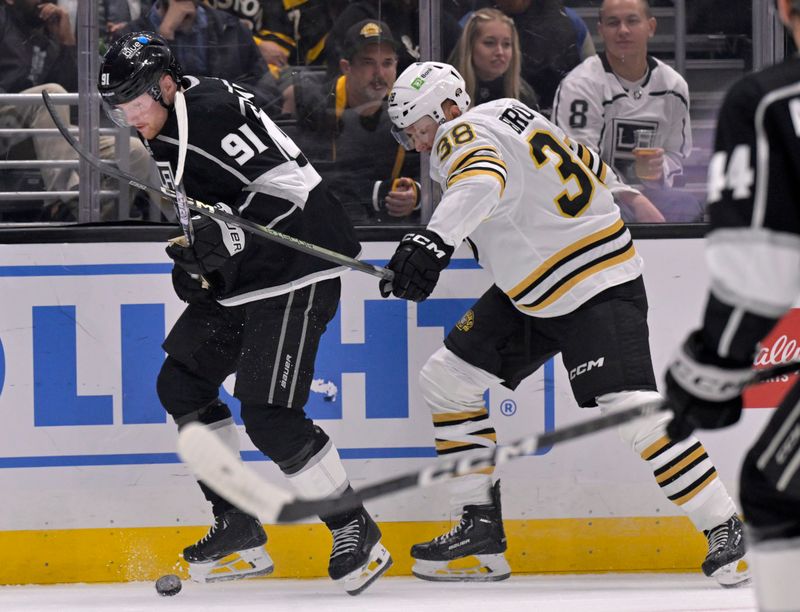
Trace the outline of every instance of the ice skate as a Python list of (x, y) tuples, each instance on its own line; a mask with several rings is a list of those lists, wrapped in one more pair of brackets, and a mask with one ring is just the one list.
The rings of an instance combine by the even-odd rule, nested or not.
[(709, 546), (708, 553), (702, 565), (703, 573), (707, 576), (715, 578), (720, 585), (727, 588), (745, 586), (751, 581), (748, 563), (745, 556), (746, 552), (743, 534), (743, 526), (738, 516), (734, 515), (727, 521), (710, 530), (704, 532), (708, 540)]
[(392, 565), (392, 558), (380, 541), (381, 531), (366, 511), (363, 509), (341, 528), (332, 528), (333, 544), (328, 570), (330, 577), (350, 595), (358, 595), (368, 587)]
[(425, 580), (450, 582), (461, 581), (499, 581), (510, 577), (511, 569), (504, 555), (507, 545), (502, 522), (499, 486), (499, 480), (492, 488), (492, 504), (484, 505), (468, 505), (464, 507), (460, 522), (448, 532), (428, 542), (414, 545), (411, 550), (411, 556), (416, 560), (411, 572), (417, 577)]
[(231, 509), (215, 517), (215, 522), (206, 535), (196, 543), (184, 549), (183, 556), (189, 565), (190, 579), (196, 582), (212, 582), (245, 578), (270, 574), (274, 568), (273, 562), (264, 547), (267, 537), (261, 525), (257, 519), (236, 509)]

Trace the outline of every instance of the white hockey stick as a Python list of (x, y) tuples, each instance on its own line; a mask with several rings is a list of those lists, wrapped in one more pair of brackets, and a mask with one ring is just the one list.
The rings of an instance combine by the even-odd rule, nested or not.
[[(534, 434), (460, 460), (441, 461), (415, 472), (381, 481), (340, 497), (318, 500), (299, 500), (282, 488), (266, 481), (248, 467), (207, 427), (198, 423), (188, 424), (181, 429), (178, 440), (178, 451), (181, 457), (193, 470), (198, 477), (233, 504), (248, 512), (257, 515), (265, 522), (290, 522), (321, 514), (330, 515), (356, 508), (367, 500), (395, 493), (409, 488), (424, 487), (493, 466), (497, 466), (519, 457), (529, 455), (538, 450), (610, 428), (670, 407), (666, 402), (655, 402), (608, 414), (541, 434)], [(754, 371), (748, 386), (800, 370), (800, 362), (790, 362), (764, 370)]]
[(174, 101), (178, 131), (178, 162), (174, 179), (175, 195), (175, 201), (180, 225), (187, 240), (190, 245), (194, 243), (194, 232), (186, 194), (182, 183), (188, 146), (188, 117), (184, 93), (179, 89), (175, 93)]
[[(244, 218), (231, 214), (195, 199), (187, 197), (187, 205), (189, 209), (220, 221), (233, 224), (255, 235), (327, 261), (391, 281), (395, 277), (392, 270), (371, 264), (282, 233)], [(42, 92), (43, 101), (57, 128), (68, 143), (80, 156), (105, 174), (121, 179), (138, 188), (162, 193), (163, 197), (175, 202), (176, 194), (138, 179), (132, 175), (115, 167), (84, 150), (70, 133), (56, 113), (54, 105), (47, 92)]]

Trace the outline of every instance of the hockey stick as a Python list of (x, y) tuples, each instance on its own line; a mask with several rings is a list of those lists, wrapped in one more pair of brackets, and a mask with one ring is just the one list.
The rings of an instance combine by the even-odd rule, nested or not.
[[(394, 277), (393, 271), (345, 255), (282, 233), (244, 218), (226, 212), (206, 203), (187, 197), (186, 205), (189, 209), (220, 221), (233, 224), (255, 235), (278, 243), (282, 245), (345, 267), (391, 281)], [(44, 103), (58, 130), (77, 153), (94, 167), (106, 174), (125, 181), (139, 189), (159, 192), (167, 199), (176, 202), (176, 194), (166, 189), (141, 181), (132, 175), (115, 167), (84, 150), (69, 132), (55, 112), (54, 103), (50, 100), (48, 92), (42, 92)]]
[(188, 119), (185, 99), (180, 87), (175, 93), (174, 103), (178, 129), (178, 162), (174, 179), (175, 201), (179, 221), (185, 236), (190, 246), (194, 241), (194, 232), (186, 194), (182, 182), (185, 166), (185, 162), (188, 149)]
[[(193, 470), (197, 476), (236, 506), (259, 517), (265, 522), (290, 522), (319, 514), (332, 515), (358, 507), (363, 501), (395, 493), (407, 489), (427, 486), (489, 467), (497, 466), (519, 457), (531, 454), (540, 449), (595, 433), (668, 408), (668, 402), (658, 401), (608, 414), (549, 432), (527, 436), (491, 450), (458, 460), (443, 461), (414, 472), (381, 481), (340, 497), (318, 500), (299, 500), (282, 488), (266, 481), (251, 468), (242, 463), (238, 454), (233, 453), (210, 429), (198, 423), (187, 424), (179, 431), (178, 450), (181, 457)], [(748, 386), (800, 370), (800, 362), (789, 362), (769, 369), (754, 371)]]

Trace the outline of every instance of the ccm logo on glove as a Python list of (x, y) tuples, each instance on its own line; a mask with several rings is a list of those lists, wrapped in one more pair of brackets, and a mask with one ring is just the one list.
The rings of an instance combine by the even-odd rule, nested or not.
[(432, 253), (436, 257), (439, 259), (449, 258), (453, 251), (453, 249), (449, 247), (449, 253), (443, 246), (441, 249), (435, 241), (422, 234), (416, 233), (407, 233), (401, 241), (401, 244), (406, 243), (414, 243), (421, 246)]

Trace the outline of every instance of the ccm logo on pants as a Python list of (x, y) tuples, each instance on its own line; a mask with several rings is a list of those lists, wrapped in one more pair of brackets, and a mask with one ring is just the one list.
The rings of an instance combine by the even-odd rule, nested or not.
[(604, 356), (596, 360), (591, 360), (585, 363), (579, 365), (569, 371), (569, 379), (572, 380), (578, 376), (583, 374), (594, 368), (598, 368), (603, 367), (604, 363)]

